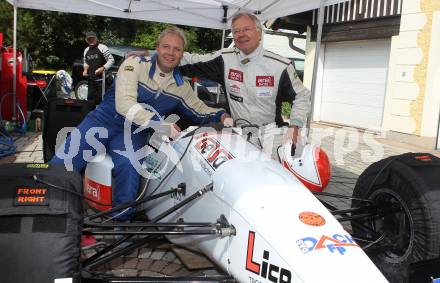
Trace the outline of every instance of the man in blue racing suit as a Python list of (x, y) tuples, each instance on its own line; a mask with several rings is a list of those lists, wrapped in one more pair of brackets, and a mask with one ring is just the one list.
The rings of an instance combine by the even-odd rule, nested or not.
[[(102, 103), (93, 111), (89, 113), (75, 131), (71, 133), (62, 145), (57, 150), (56, 155), (50, 162), (54, 164), (65, 164), (68, 170), (82, 171), (88, 162), (101, 160), (105, 153), (105, 148), (111, 157), (114, 164), (113, 175), (115, 179), (115, 187), (113, 191), (113, 206), (134, 201), (137, 194), (140, 177), (132, 162), (142, 162), (146, 148), (145, 145), (154, 129), (172, 138), (178, 135), (179, 128), (173, 123), (162, 123), (157, 127), (161, 118), (172, 113), (178, 112), (191, 119), (195, 124), (202, 124), (210, 122), (221, 122), (227, 125), (232, 125), (232, 120), (224, 110), (211, 108), (205, 105), (197, 96), (188, 82), (184, 81), (177, 67), (182, 57), (184, 48), (186, 42), (183, 31), (175, 27), (165, 29), (160, 35), (155, 55), (150, 58), (146, 57), (132, 57), (125, 60), (118, 70), (116, 81), (106, 94)], [(117, 217), (121, 220), (130, 218), (132, 210)]]

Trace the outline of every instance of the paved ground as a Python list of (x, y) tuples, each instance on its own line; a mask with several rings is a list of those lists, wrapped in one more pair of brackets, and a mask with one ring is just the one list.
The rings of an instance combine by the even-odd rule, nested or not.
[[(360, 173), (370, 164), (385, 157), (410, 151), (416, 152), (428, 150), (400, 142), (392, 141), (376, 135), (348, 130), (343, 128), (336, 128), (320, 125), (314, 125), (312, 136), (315, 143), (320, 143), (327, 153), (332, 163), (332, 178), (328, 188), (328, 192), (350, 195), (355, 182)], [(213, 275), (222, 272), (214, 268), (210, 268), (196, 271), (187, 269), (171, 250), (171, 245), (163, 240), (144, 247), (128, 256), (114, 260), (99, 270), (110, 274), (110, 268), (114, 274), (124, 276), (177, 275)], [(0, 164), (16, 162), (43, 162), (41, 133), (31, 133), (21, 136), (14, 136), (17, 153), (0, 159)], [(349, 206), (349, 200), (341, 200), (332, 203), (339, 207), (345, 207)], [(94, 249), (84, 250), (84, 255), (90, 255), (94, 253)], [(439, 155), (440, 151), (429, 151), (434, 154)]]
[(31, 162), (43, 162), (42, 139), (41, 132), (27, 132), (25, 135), (13, 134), (14, 143), (16, 147), (16, 154), (7, 156), (0, 158), (0, 164), (10, 163)]

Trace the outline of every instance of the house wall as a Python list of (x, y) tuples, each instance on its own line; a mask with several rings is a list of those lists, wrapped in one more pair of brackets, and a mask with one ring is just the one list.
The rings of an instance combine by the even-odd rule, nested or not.
[(434, 84), (440, 65), (439, 55), (434, 52), (436, 45), (438, 50), (440, 42), (440, 25), (439, 21), (440, 1), (436, 0), (404, 0), (402, 7), (400, 34), (392, 38), (392, 42), (390, 58), (387, 95), (384, 112), (384, 119), (383, 130), (387, 130), (427, 137), (435, 137), (437, 132), (439, 109), (439, 89)]
[[(387, 84), (382, 131), (388, 131), (407, 134), (417, 137), (432, 138), (436, 137), (439, 127), (440, 97), (440, 0), (403, 0), (401, 14), (401, 19), (399, 35), (392, 37)], [(307, 87), (311, 87), (314, 54), (316, 44), (307, 37), (304, 82)], [(317, 79), (316, 98), (319, 102), (322, 85), (322, 74), (323, 50), (321, 50)], [(319, 104), (314, 108), (314, 120), (319, 120)], [(311, 34), (309, 28), (307, 34)]]
[(424, 103), (424, 109), (422, 117), (421, 136), (431, 136), (436, 134), (439, 126), (439, 121), (438, 119), (440, 111), (440, 38), (440, 3), (437, 4), (437, 11), (433, 11), (432, 22), (431, 40), (429, 44), (429, 54), (426, 83), (426, 95)]

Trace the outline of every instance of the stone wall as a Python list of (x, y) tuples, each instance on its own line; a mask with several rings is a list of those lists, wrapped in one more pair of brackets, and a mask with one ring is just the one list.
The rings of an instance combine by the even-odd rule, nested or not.
[(440, 22), (439, 18), (440, 0), (404, 0), (402, 8), (400, 34), (392, 38), (387, 92), (385, 105), (383, 129), (426, 137), (435, 137), (437, 133), (439, 110), (439, 92), (434, 84), (440, 65), (439, 55), (433, 49), (440, 44)]

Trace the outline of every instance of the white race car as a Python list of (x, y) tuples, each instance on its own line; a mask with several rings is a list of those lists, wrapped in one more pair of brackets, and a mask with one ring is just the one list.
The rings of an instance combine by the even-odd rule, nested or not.
[[(428, 154), (408, 154), (384, 159), (370, 166), (359, 178), (352, 196), (330, 194), (322, 191), (330, 177), (330, 168), (325, 153), (317, 147), (308, 145), (293, 157), (289, 145), (279, 149), (281, 163), (274, 161), (259, 148), (249, 142), (249, 135), (243, 135), (241, 129), (188, 128), (177, 141), (163, 142), (145, 158), (141, 173), (144, 177), (137, 202), (115, 208), (101, 205), (111, 194), (111, 171), (113, 164), (108, 156), (101, 162), (89, 162), (85, 174), (85, 194), (100, 203), (88, 202), (103, 211), (85, 220), (86, 232), (94, 234), (122, 234), (126, 236), (84, 262), (84, 268), (93, 268), (145, 244), (152, 235), (166, 235), (171, 242), (202, 252), (234, 279), (240, 282), (405, 282), (413, 280), (413, 266), (418, 262), (438, 258), (440, 251), (440, 219), (439, 160)], [(129, 207), (136, 207), (138, 212), (147, 214), (149, 222), (116, 223), (95, 221), (102, 215), (110, 215)], [(323, 199), (319, 200), (320, 196), (352, 199), (352, 208), (339, 209)], [(438, 277), (437, 261), (425, 265), (428, 278)], [(110, 253), (115, 248), (134, 235), (144, 235), (126, 247)], [(218, 277), (210, 279), (221, 281)], [(120, 227), (126, 228), (122, 233)]]

